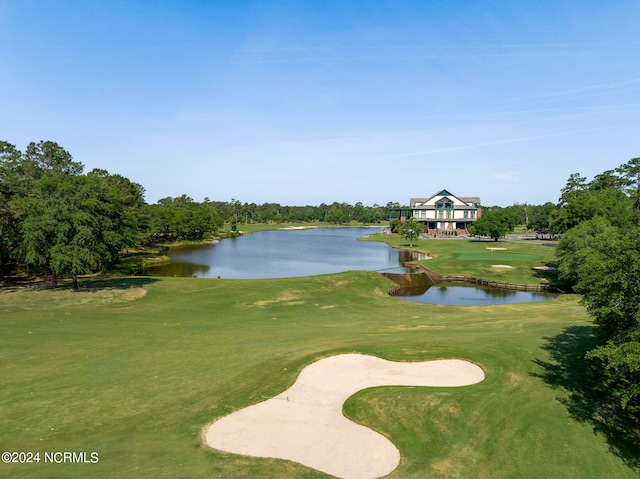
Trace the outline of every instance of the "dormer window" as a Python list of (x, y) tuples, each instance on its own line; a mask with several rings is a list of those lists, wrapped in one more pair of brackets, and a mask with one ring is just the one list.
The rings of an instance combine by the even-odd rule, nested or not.
[(436, 204), (436, 208), (439, 209), (453, 209), (453, 203), (450, 199), (446, 198), (445, 199), (439, 200)]

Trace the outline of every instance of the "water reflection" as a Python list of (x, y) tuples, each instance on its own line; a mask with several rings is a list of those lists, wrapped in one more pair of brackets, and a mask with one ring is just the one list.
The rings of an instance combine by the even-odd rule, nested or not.
[(554, 298), (557, 294), (508, 290), (470, 285), (462, 283), (441, 283), (431, 286), (399, 289), (395, 295), (406, 300), (439, 305), (477, 305), (500, 304), (509, 304), (544, 301)]
[(352, 270), (369, 270), (376, 271), (402, 267), (403, 262), (414, 259), (411, 253), (392, 248), (384, 243), (357, 241), (357, 238), (382, 231), (383, 228), (321, 228), (317, 229), (286, 231), (282, 230), (261, 232), (233, 239), (223, 239), (218, 244), (170, 249), (171, 264), (146, 269), (146, 274), (162, 276), (214, 277), (246, 279), (295, 277), (334, 273)]

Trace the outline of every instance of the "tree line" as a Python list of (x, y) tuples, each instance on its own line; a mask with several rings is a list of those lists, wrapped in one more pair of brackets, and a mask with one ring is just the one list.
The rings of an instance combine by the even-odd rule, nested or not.
[[(255, 203), (243, 203), (233, 198), (230, 202), (211, 202), (225, 219), (229, 222), (235, 222), (239, 224), (266, 223), (324, 222), (334, 224), (347, 224), (353, 222), (366, 224), (379, 223), (388, 219), (389, 208), (400, 207), (399, 203), (388, 202), (386, 206), (376, 205), (366, 206), (359, 202), (354, 205), (343, 202), (334, 202), (330, 204), (323, 203), (316, 206), (309, 205), (303, 206), (288, 206), (275, 203), (264, 203), (259, 205)], [(205, 203), (210, 201), (206, 198)]]
[(23, 152), (7, 141), (0, 141), (0, 279), (22, 264), (31, 272), (43, 272), (51, 274), (55, 285), (57, 277), (71, 277), (75, 287), (77, 275), (110, 270), (118, 261), (120, 253), (136, 245), (183, 240), (199, 241), (210, 235), (217, 235), (226, 223), (229, 235), (235, 235), (243, 223), (323, 222), (337, 224), (356, 222), (368, 224), (388, 219), (389, 208), (400, 205), (390, 202), (385, 206), (341, 203), (337, 202), (315, 206), (286, 206), (275, 203), (242, 203), (238, 200), (197, 202), (186, 195), (162, 198), (154, 204), (147, 204), (144, 199), (145, 190), (142, 186), (120, 175), (98, 168), (85, 173), (83, 164), (73, 160), (72, 154), (53, 141), (31, 142)]
[(582, 302), (594, 320), (599, 345), (585, 355), (596, 378), (592, 390), (596, 397), (605, 399), (619, 409), (610, 419), (615, 422), (615, 415), (631, 418), (636, 428), (640, 415), (640, 158), (635, 158), (615, 169), (603, 172), (589, 181), (578, 173), (571, 175), (562, 193), (553, 220), (564, 228), (564, 234), (557, 247), (560, 278), (582, 296)]

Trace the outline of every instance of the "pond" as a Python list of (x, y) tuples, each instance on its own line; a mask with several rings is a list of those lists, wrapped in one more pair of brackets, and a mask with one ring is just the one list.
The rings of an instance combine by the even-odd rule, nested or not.
[(260, 232), (232, 239), (224, 239), (213, 245), (172, 248), (169, 252), (171, 264), (146, 269), (148, 275), (213, 278), (254, 279), (294, 277), (335, 273), (353, 270), (378, 270), (401, 269), (404, 262), (414, 259), (411, 253), (393, 248), (378, 242), (358, 241), (357, 238), (384, 231), (382, 227), (363, 228), (318, 228), (302, 230), (281, 230)]
[(408, 288), (398, 290), (395, 296), (402, 299), (418, 302), (440, 305), (455, 305), (460, 306), (475, 305), (515, 304), (519, 303), (544, 301), (552, 299), (558, 294), (509, 290), (497, 288), (485, 287), (462, 283), (438, 283), (425, 288)]

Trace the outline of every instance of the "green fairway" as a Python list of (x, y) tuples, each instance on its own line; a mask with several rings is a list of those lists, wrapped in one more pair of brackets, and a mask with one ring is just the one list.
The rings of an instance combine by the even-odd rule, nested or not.
[[(451, 250), (452, 257), (458, 261), (490, 261), (494, 262), (498, 261), (503, 262), (517, 263), (522, 262), (538, 262), (543, 259), (543, 255), (532, 254), (517, 252), (512, 252), (501, 250), (490, 250), (488, 246), (485, 250), (478, 250), (456, 249)], [(506, 246), (504, 249), (507, 250)]]
[[(547, 270), (535, 269), (542, 267), (553, 268), (557, 265), (555, 255), (555, 243), (547, 241), (517, 240), (502, 240), (498, 242), (492, 241), (461, 238), (451, 239), (422, 239), (414, 241), (414, 246), (410, 247), (405, 239), (397, 235), (376, 234), (365, 239), (375, 241), (382, 241), (394, 247), (428, 254), (431, 259), (416, 261), (416, 263), (441, 275), (464, 275), (493, 280), (525, 284), (549, 283), (553, 284), (556, 280), (556, 274), (553, 269)], [(495, 266), (510, 266), (506, 268)]]
[(139, 278), (84, 281), (81, 292), (31, 290), (0, 293), (0, 376), (0, 444), (5, 451), (59, 452), (98, 452), (99, 462), (92, 464), (0, 464), (0, 477), (23, 478), (185, 478), (328, 477), (316, 471), (288, 461), (246, 457), (209, 450), (201, 441), (202, 427), (217, 418), (281, 392), (294, 382), (299, 371), (316, 359), (343, 352), (367, 353), (393, 360), (460, 358), (475, 362), (485, 369), (486, 379), (477, 385), (459, 388), (374, 388), (356, 393), (345, 405), (346, 415), (379, 431), (398, 445), (403, 459), (390, 478), (632, 478), (638, 473), (625, 464), (625, 456), (611, 451), (605, 437), (593, 433), (591, 425), (573, 420), (563, 403), (569, 393), (548, 379), (558, 363), (553, 356), (554, 339), (578, 327), (580, 340), (563, 346), (579, 352), (590, 339), (590, 320), (575, 296), (563, 296), (548, 302), (498, 306), (443, 307), (398, 300), (385, 294), (394, 285), (374, 272), (350, 272), (336, 275), (272, 280), (231, 280), (179, 278)]

